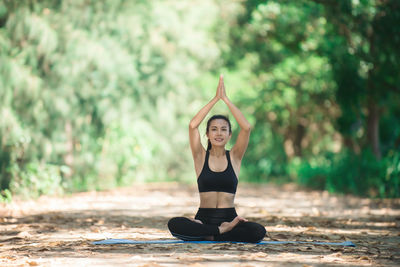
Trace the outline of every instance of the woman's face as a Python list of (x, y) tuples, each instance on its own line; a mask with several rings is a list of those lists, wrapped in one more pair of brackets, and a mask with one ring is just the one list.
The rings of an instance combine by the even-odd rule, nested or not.
[(231, 137), (231, 135), (228, 122), (223, 119), (215, 119), (210, 122), (209, 130), (208, 128), (207, 136), (210, 141), (212, 146), (222, 146), (224, 147)]

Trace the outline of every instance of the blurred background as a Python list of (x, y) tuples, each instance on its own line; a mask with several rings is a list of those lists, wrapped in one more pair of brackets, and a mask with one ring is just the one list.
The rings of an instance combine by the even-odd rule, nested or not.
[[(219, 73), (224, 74), (227, 94), (253, 125), (251, 140), (242, 165), (240, 181), (260, 183), (295, 183), (314, 189), (373, 197), (400, 197), (400, 1), (396, 0), (276, 0), (264, 1), (190, 0), (0, 0), (0, 201), (10, 201), (13, 195), (25, 197), (128, 186), (135, 182), (174, 181), (194, 184), (196, 180), (188, 139), (188, 122), (215, 94)], [(230, 114), (224, 104), (219, 102), (210, 115), (217, 113)], [(205, 125), (201, 126), (202, 137), (205, 145)], [(231, 115), (235, 133), (239, 128)]]

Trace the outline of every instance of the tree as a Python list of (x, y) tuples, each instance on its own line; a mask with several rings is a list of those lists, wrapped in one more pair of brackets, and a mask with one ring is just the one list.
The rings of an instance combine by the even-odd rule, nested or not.
[[(323, 51), (329, 56), (337, 85), (337, 98), (343, 112), (338, 122), (342, 133), (349, 138), (354, 138), (358, 133), (362, 138), (358, 138), (357, 144), (349, 142), (347, 145), (363, 147), (370, 146), (376, 158), (380, 159), (382, 155), (381, 141), (386, 148), (394, 145), (395, 140), (399, 135), (399, 128), (395, 127), (393, 132), (398, 135), (383, 139), (380, 136), (380, 132), (385, 125), (380, 124), (381, 116), (389, 116), (394, 125), (398, 125), (400, 121), (391, 115), (394, 113), (398, 114), (399, 110), (396, 104), (400, 99), (400, 78), (398, 74), (400, 67), (400, 52), (398, 48), (400, 44), (400, 30), (397, 26), (400, 22), (400, 3), (394, 0), (382, 1), (329, 1), (319, 0), (314, 2), (324, 5), (324, 15), (330, 24), (328, 39)], [(344, 39), (337, 39), (339, 35)], [(359, 133), (364, 130), (365, 135)]]
[[(307, 157), (322, 150), (336, 150), (326, 139), (326, 135), (334, 136), (334, 130), (331, 124), (332, 120), (338, 116), (338, 111), (334, 96), (335, 85), (332, 81), (332, 73), (328, 58), (316, 52), (323, 40), (325, 29), (324, 21), (321, 17), (321, 6), (300, 1), (270, 1), (266, 2), (254, 1), (246, 1), (244, 5), (245, 9), (237, 20), (237, 26), (232, 28), (231, 34), (232, 46), (225, 54), (227, 63), (235, 63), (238, 69), (250, 68), (253, 75), (249, 77), (251, 86), (241, 99), (243, 106), (249, 105), (253, 107), (255, 120), (255, 125), (252, 136), (258, 141), (249, 150), (249, 160), (265, 162), (267, 157), (268, 166), (276, 166), (276, 170), (271, 172), (276, 175), (286, 173), (284, 167), (277, 167), (287, 164), (287, 160), (296, 157)], [(266, 172), (259, 166), (260, 172), (257, 176)]]
[(332, 1), (326, 0), (300, 1), (273, 0), (269, 1), (248, 0), (242, 3), (243, 11), (230, 31), (231, 45), (225, 52), (225, 59), (234, 73), (244, 73), (243, 68), (251, 68), (251, 74), (246, 73), (250, 89), (242, 98), (243, 105), (253, 105), (255, 129), (253, 133), (254, 146), (250, 143), (248, 154), (253, 163), (249, 177), (267, 177), (272, 174), (291, 175), (301, 183), (321, 189), (361, 194), (398, 196), (399, 181), (398, 148), (400, 132), (399, 60), (399, 49), (400, 33), (398, 27), (400, 17), (398, 1)]
[[(131, 1), (119, 0), (95, 1), (24, 1), (0, 1), (0, 111), (1, 115), (0, 128), (0, 165), (1, 189), (11, 188), (16, 193), (36, 195), (65, 188), (69, 190), (82, 190), (104, 188), (127, 184), (133, 181), (166, 180), (170, 179), (187, 180), (191, 178), (191, 162), (187, 139), (187, 124), (195, 109), (190, 103), (204, 96), (198, 89), (196, 82), (199, 76), (213, 67), (219, 52), (211, 37), (210, 31), (214, 26), (217, 7), (213, 1), (180, 2), (176, 1)], [(205, 14), (212, 15), (208, 21), (200, 20)]]

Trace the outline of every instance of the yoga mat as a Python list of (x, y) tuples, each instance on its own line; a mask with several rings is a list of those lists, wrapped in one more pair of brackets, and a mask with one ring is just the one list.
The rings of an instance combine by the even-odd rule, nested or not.
[(104, 240), (92, 242), (92, 244), (97, 245), (123, 244), (167, 244), (190, 243), (206, 244), (223, 243), (232, 243), (253, 244), (257, 245), (280, 244), (303, 244), (326, 245), (330, 245), (343, 246), (356, 247), (356, 245), (350, 241), (338, 242), (330, 242), (308, 241), (262, 241), (258, 243), (231, 242), (227, 241), (192, 241), (172, 240), (174, 239), (166, 240), (141, 240), (119, 239), (107, 239)]

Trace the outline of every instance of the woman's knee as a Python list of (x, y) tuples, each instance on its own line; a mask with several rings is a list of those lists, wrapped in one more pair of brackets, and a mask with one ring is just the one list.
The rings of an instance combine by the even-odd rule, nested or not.
[(171, 232), (175, 232), (179, 231), (179, 230), (186, 221), (188, 219), (184, 217), (173, 217), (175, 218), (171, 218), (168, 222), (168, 228)]
[(249, 227), (250, 229), (248, 237), (249, 238), (249, 242), (256, 243), (262, 241), (266, 234), (266, 230), (265, 227), (260, 224), (256, 223), (251, 223), (250, 227)]

